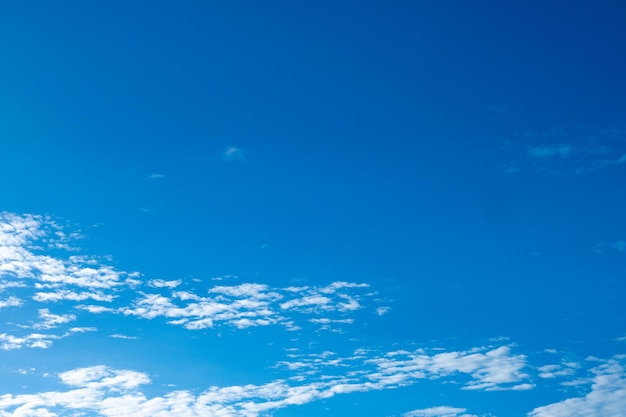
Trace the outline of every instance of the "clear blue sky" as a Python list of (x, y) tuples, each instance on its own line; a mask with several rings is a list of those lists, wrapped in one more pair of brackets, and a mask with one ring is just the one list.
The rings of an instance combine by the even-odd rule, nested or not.
[(0, 416), (289, 417), (293, 416), (436, 417), (512, 417), (619, 416), (626, 407), (626, 222), (626, 35), (624, 2), (453, 1), (83, 2), (6, 1), (0, 7), (0, 387)]

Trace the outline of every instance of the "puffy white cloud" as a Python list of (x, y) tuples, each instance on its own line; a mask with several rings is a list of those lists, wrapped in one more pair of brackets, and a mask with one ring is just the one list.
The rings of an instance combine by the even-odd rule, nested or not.
[(14, 296), (10, 296), (10, 297), (4, 300), (0, 300), (0, 308), (11, 307), (18, 307), (22, 305), (24, 303), (20, 299)]
[(49, 348), (52, 344), (53, 340), (62, 338), (61, 336), (35, 333), (23, 336), (18, 336), (2, 333), (0, 336), (0, 349), (6, 350), (19, 349), (23, 347), (34, 348)]
[(159, 279), (153, 279), (155, 280), (150, 280), (148, 283), (149, 286), (157, 288), (174, 288), (178, 286), (182, 283), (182, 280), (170, 280), (170, 281)]
[(35, 329), (52, 329), (57, 327), (62, 324), (65, 324), (70, 322), (76, 320), (76, 316), (72, 314), (68, 314), (60, 315), (53, 314), (47, 309), (40, 309), (38, 312), (39, 317), (42, 321), (32, 326)]

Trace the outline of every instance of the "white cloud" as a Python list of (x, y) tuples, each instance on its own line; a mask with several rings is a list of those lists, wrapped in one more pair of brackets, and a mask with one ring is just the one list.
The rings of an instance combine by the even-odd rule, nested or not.
[[(352, 358), (341, 359), (331, 352), (314, 355), (307, 360), (290, 364), (289, 369), (296, 372), (303, 370), (311, 375), (308, 369), (314, 361), (314, 367), (348, 367), (352, 372), (333, 375), (325, 370), (323, 375), (298, 385), (278, 380), (259, 385), (213, 386), (198, 394), (185, 390), (173, 391), (161, 396), (147, 398), (139, 388), (151, 382), (147, 374), (129, 370), (116, 370), (102, 365), (72, 370), (59, 374), (60, 381), (68, 386), (69, 390), (17, 395), (0, 395), (0, 415), (39, 415), (30, 413), (35, 410), (42, 415), (58, 411), (63, 415), (70, 413), (90, 412), (106, 416), (132, 415), (136, 417), (192, 417), (211, 416), (234, 417), (258, 417), (286, 407), (327, 399), (339, 394), (387, 389), (409, 384), (415, 382), (401, 375), (413, 374), (413, 380), (428, 378), (438, 379), (455, 372), (466, 372), (479, 379), (489, 380), (489, 375), (501, 374), (497, 381), (507, 383), (520, 378), (519, 374), (513, 379), (513, 373), (502, 370), (501, 362), (508, 360), (516, 364), (520, 356), (510, 355), (507, 347), (488, 350), (476, 349), (466, 352), (455, 352), (442, 360), (442, 354), (430, 355), (401, 351), (391, 352), (382, 356), (377, 360), (359, 362)], [(425, 416), (430, 417), (476, 417), (465, 413), (465, 409), (449, 407), (435, 407), (406, 413), (405, 417)], [(355, 367), (374, 364), (381, 372), (377, 374), (366, 370), (354, 371)], [(500, 369), (494, 372), (479, 372), (481, 368)], [(477, 359), (475, 355), (482, 355), (484, 359)], [(442, 362), (447, 364), (442, 372)], [(473, 362), (479, 365), (467, 365)]]
[(119, 334), (113, 334), (109, 336), (112, 338), (120, 339), (133, 340), (139, 339), (138, 338), (134, 336), (130, 336)]
[(140, 385), (149, 383), (150, 379), (143, 373), (126, 370), (115, 370), (105, 366), (101, 365), (91, 367), (81, 368), (59, 374), (59, 377), (63, 383), (72, 386), (91, 388), (113, 387), (126, 389), (135, 388)]
[[(181, 325), (190, 330), (207, 329), (223, 323), (241, 329), (279, 324), (292, 331), (298, 328), (287, 314), (292, 311), (300, 315), (336, 314), (342, 316), (362, 307), (359, 300), (363, 297), (353, 292), (366, 287), (362, 284), (355, 284), (340, 282), (324, 287), (304, 287), (296, 290), (292, 288), (271, 288), (265, 284), (250, 283), (228, 286), (222, 285), (213, 287), (208, 290), (209, 297), (205, 297), (186, 291), (173, 291), (171, 295), (150, 293), (142, 293), (141, 297), (134, 300), (132, 305), (121, 307), (119, 311), (128, 316), (135, 316), (147, 319), (162, 317), (170, 319), (168, 323), (174, 325)], [(343, 317), (325, 317), (330, 320), (322, 324), (327, 330), (331, 324), (350, 324), (354, 322)], [(319, 323), (310, 319), (309, 323)], [(321, 296), (322, 291), (327, 294)]]
[(244, 159), (244, 153), (243, 149), (240, 148), (235, 146), (231, 146), (224, 150), (221, 156), (224, 160), (230, 161), (235, 160), (240, 160)]
[[(264, 284), (252, 283), (214, 286), (208, 290), (208, 296), (197, 294), (184, 287), (183, 279), (165, 280), (161, 279), (139, 280), (140, 273), (128, 273), (118, 270), (96, 258), (69, 253), (65, 258), (56, 253), (54, 257), (42, 251), (51, 238), (68, 240), (74, 233), (66, 233), (49, 218), (28, 215), (20, 216), (9, 213), (0, 213), (0, 291), (18, 287), (32, 289), (32, 300), (43, 303), (95, 301), (110, 304), (106, 306), (91, 304), (77, 304), (72, 307), (82, 312), (92, 314), (117, 313), (147, 319), (166, 318), (170, 324), (183, 326), (190, 330), (203, 329), (223, 324), (242, 329), (258, 326), (280, 325), (291, 331), (300, 329), (293, 316), (323, 316), (331, 321), (322, 324), (325, 329), (335, 330), (335, 326), (352, 324), (353, 320), (345, 316), (364, 307), (363, 302), (370, 295), (362, 294), (362, 290), (368, 288), (367, 284), (338, 281), (322, 287), (271, 288)], [(19, 307), (23, 305), (15, 295), (9, 295), (0, 302), (0, 307)], [(52, 329), (52, 321), (39, 324), (41, 329)], [(82, 316), (67, 316), (78, 320)], [(319, 324), (308, 319), (303, 322)], [(121, 299), (132, 301), (120, 303)]]
[(285, 310), (294, 308), (299, 307), (316, 307), (321, 309), (325, 309), (327, 305), (331, 302), (331, 299), (327, 297), (316, 295), (308, 296), (298, 299), (290, 300), (280, 305), (281, 309)]
[(612, 417), (622, 417), (626, 408), (626, 373), (624, 365), (625, 355), (619, 355), (592, 370), (594, 376), (592, 380), (591, 390), (585, 396), (567, 399), (563, 401), (537, 408), (528, 414), (531, 417), (589, 417), (593, 416)]
[(580, 364), (573, 362), (564, 362), (560, 364), (555, 364), (545, 365), (538, 368), (539, 372), (538, 377), (545, 379), (551, 379), (570, 376), (574, 375), (581, 366)]
[[(458, 378), (469, 379), (461, 389), (490, 391), (509, 390), (528, 390), (535, 386), (530, 382), (530, 375), (524, 371), (527, 367), (525, 355), (512, 355), (509, 346), (502, 346), (497, 348), (477, 348), (466, 351), (458, 351), (435, 353), (430, 353), (420, 350), (412, 352), (402, 350), (389, 352), (381, 355), (373, 355), (364, 349), (347, 358), (292, 355), (299, 368), (306, 368), (309, 374), (311, 370), (317, 373), (324, 372), (326, 376), (330, 372), (329, 368), (350, 366), (353, 375), (359, 375), (367, 380), (369, 389), (380, 389), (415, 384), (418, 380), (425, 379)], [(289, 368), (289, 361), (283, 361), (278, 364)]]
[(79, 305), (75, 307), (77, 308), (77, 309), (86, 311), (93, 314), (98, 314), (110, 312), (115, 312), (116, 310), (112, 308), (96, 305)]
[[(73, 327), (69, 329), (69, 333), (78, 333), (93, 332), (97, 331), (97, 328), (95, 327)], [(69, 334), (65, 334), (66, 337)]]
[(59, 325), (68, 323), (72, 321), (76, 320), (76, 316), (71, 314), (58, 315), (50, 313), (49, 309), (40, 309), (38, 312), (39, 318), (43, 320), (43, 321), (32, 326), (35, 329), (52, 329), (58, 327)]
[(16, 336), (3, 333), (0, 336), (0, 349), (6, 350), (19, 349), (23, 347), (34, 348), (49, 348), (52, 344), (53, 340), (62, 338), (60, 336), (35, 333), (23, 336)]
[(465, 408), (459, 408), (447, 406), (437, 406), (424, 409), (417, 409), (403, 414), (403, 417), (477, 417), (475, 416), (464, 413), (467, 411)]
[(182, 280), (172, 280), (168, 281), (160, 279), (149, 280), (148, 285), (155, 288), (170, 288), (170, 289), (174, 288), (178, 286), (182, 283)]
[(80, 301), (91, 299), (95, 301), (112, 302), (115, 297), (113, 294), (106, 294), (101, 291), (95, 291), (91, 292), (87, 291), (74, 291), (65, 289), (63, 290), (59, 290), (52, 292), (36, 292), (32, 297), (35, 301), (42, 302), (55, 302), (63, 300)]
[(121, 285), (120, 279), (127, 273), (99, 263), (94, 259), (83, 256), (69, 256), (65, 259), (35, 253), (38, 244), (47, 244), (54, 240), (51, 236), (58, 236), (59, 226), (46, 217), (27, 215), (21, 216), (4, 212), (0, 215), (0, 276), (5, 281), (19, 282), (19, 285), (27, 285), (28, 281), (60, 287), (69, 286), (97, 289), (108, 289)]
[(20, 299), (14, 296), (10, 296), (10, 297), (4, 300), (0, 300), (0, 308), (11, 307), (18, 307), (22, 305), (24, 303)]
[(381, 306), (376, 309), (376, 313), (378, 316), (382, 316), (388, 313), (391, 309), (390, 307), (386, 306)]

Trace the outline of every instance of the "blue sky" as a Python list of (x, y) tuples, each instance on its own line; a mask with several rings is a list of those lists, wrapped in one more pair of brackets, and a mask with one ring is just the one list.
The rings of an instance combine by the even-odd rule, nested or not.
[(626, 407), (626, 222), (626, 110), (626, 34), (622, 2), (372, 2), (197, 2), (31, 2), (3, 2), (0, 16), (0, 416), (292, 417), (357, 415), (371, 417), (506, 417), (619, 416)]

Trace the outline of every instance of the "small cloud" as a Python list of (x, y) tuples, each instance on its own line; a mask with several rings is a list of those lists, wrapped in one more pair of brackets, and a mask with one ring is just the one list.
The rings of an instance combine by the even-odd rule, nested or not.
[(113, 334), (109, 336), (112, 338), (120, 339), (133, 340), (137, 339), (138, 338), (134, 336), (130, 336), (119, 334)]
[(378, 316), (382, 316), (386, 314), (390, 311), (391, 308), (387, 306), (382, 306), (384, 307), (379, 307), (376, 309), (376, 313)]
[(147, 179), (155, 180), (157, 179), (161, 179), (166, 177), (166, 175), (158, 173), (153, 173), (148, 176), (147, 175)]
[(148, 285), (155, 288), (168, 288), (172, 289), (178, 286), (182, 283), (182, 280), (173, 280), (169, 281), (161, 279), (155, 279), (148, 282)]
[(232, 146), (228, 148), (221, 154), (222, 159), (226, 160), (227, 161), (240, 160), (244, 159), (244, 150), (238, 147)]
[(98, 330), (96, 327), (74, 327), (70, 329), (69, 330), (69, 331), (65, 333), (64, 337), (68, 336), (74, 333), (78, 333), (95, 332)]
[(553, 157), (557, 156), (562, 158), (566, 158), (570, 155), (572, 150), (572, 146), (567, 144), (553, 144), (555, 145), (538, 146), (532, 148), (528, 150), (528, 156), (532, 158), (546, 158)]
[(445, 406), (438, 406), (424, 409), (419, 409), (408, 412), (402, 415), (405, 417), (461, 417), (470, 416), (467, 414), (460, 414), (466, 412), (466, 408), (460, 408)]

